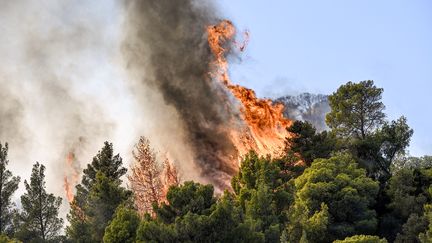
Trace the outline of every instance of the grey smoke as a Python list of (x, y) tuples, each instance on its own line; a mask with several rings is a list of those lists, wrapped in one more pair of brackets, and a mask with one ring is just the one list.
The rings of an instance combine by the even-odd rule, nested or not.
[[(113, 141), (117, 150), (127, 158), (135, 139), (140, 135), (128, 130), (128, 127), (136, 126), (132, 118), (135, 106), (129, 91), (120, 78), (120, 73), (115, 68), (120, 43), (116, 38), (120, 21), (120, 6), (110, 1), (41, 0), (43, 1), (18, 0), (0, 2), (0, 29), (2, 34), (0, 40), (0, 143), (9, 142), (10, 167), (14, 173), (20, 175), (23, 180), (29, 177), (32, 166), (37, 160), (47, 166), (47, 186), (49, 191), (64, 197), (63, 184), (63, 176), (69, 172), (65, 164), (66, 156), (69, 151), (75, 151), (81, 167), (88, 163), (102, 146), (105, 140)], [(21, 183), (17, 198), (25, 189)], [(68, 203), (63, 203), (64, 214)], [(106, 14), (111, 14), (112, 18), (107, 18)], [(128, 104), (128, 109), (123, 108)]]
[(285, 105), (284, 114), (285, 116), (293, 120), (297, 120), (306, 121), (310, 122), (318, 131), (322, 131), (328, 129), (328, 128), (325, 122), (325, 117), (328, 112), (330, 112), (330, 108), (327, 95), (306, 93), (302, 93), (298, 95), (287, 95), (276, 99), (276, 102), (280, 102)]
[[(0, 143), (9, 142), (10, 169), (24, 179), (28, 179), (33, 164), (38, 161), (47, 166), (48, 191), (64, 196), (62, 177), (70, 172), (65, 163), (67, 153), (73, 150), (79, 163), (78, 167), (84, 168), (107, 140), (113, 142), (115, 151), (120, 153), (126, 163), (132, 162), (131, 153), (133, 146), (141, 135), (147, 136), (161, 156), (166, 155), (178, 165), (184, 179), (215, 183), (220, 188), (225, 188), (230, 177), (237, 169), (237, 165), (232, 163), (238, 154), (230, 139), (228, 131), (235, 126), (241, 126), (237, 107), (233, 107), (232, 97), (226, 93), (220, 84), (209, 79), (209, 63), (212, 58), (207, 42), (205, 27), (219, 22), (219, 18), (209, 1), (169, 1), (63, 0), (17, 1), (0, 1), (0, 114)], [(21, 185), (16, 200), (25, 188)], [(67, 205), (65, 200), (64, 209), (65, 214)]]
[[(206, 27), (218, 23), (220, 19), (217, 15), (214, 7), (207, 1), (181, 0), (136, 0), (127, 1), (124, 44), (123, 49), (129, 71), (137, 79), (133, 85), (135, 90), (143, 90), (142, 97), (148, 90), (160, 94), (163, 104), (171, 108), (171, 112), (175, 113), (173, 121), (158, 121), (165, 126), (179, 126), (184, 132), (183, 144), (172, 144), (172, 146), (179, 146), (191, 151), (191, 156), (200, 175), (204, 179), (222, 188), (226, 188), (230, 177), (237, 169), (237, 165), (231, 162), (237, 157), (237, 152), (229, 136), (229, 128), (238, 121), (238, 110), (234, 107), (230, 97), (220, 85), (209, 78), (209, 65), (213, 58), (207, 43)], [(154, 99), (150, 102), (158, 103)]]

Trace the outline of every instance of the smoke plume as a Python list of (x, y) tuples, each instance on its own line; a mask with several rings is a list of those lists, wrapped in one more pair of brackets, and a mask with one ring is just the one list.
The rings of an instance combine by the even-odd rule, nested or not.
[[(183, 179), (214, 183), (220, 188), (226, 188), (230, 176), (238, 169), (234, 162), (239, 154), (230, 138), (230, 132), (242, 124), (237, 104), (220, 83), (211, 80), (209, 67), (212, 57), (207, 41), (206, 27), (219, 21), (214, 7), (207, 1), (179, 0), (137, 1), (95, 0), (91, 1), (75, 0), (37, 0), (0, 1), (0, 27), (2, 34), (0, 45), (0, 141), (10, 143), (9, 159), (12, 171), (25, 179), (29, 178), (32, 166), (37, 160), (47, 166), (46, 176), (48, 191), (61, 195), (66, 199), (77, 180), (77, 171), (85, 167), (106, 141), (114, 142), (115, 152), (120, 153), (127, 165), (132, 161), (131, 151), (140, 136), (146, 136), (158, 152), (165, 155), (179, 167)], [(25, 188), (21, 184), (15, 201)], [(63, 214), (68, 209), (65, 199)]]
[[(206, 27), (219, 21), (214, 7), (208, 1), (180, 0), (176, 1), (166, 0), (137, 0), (127, 2), (126, 7), (125, 38), (123, 44), (123, 51), (131, 77), (135, 78), (132, 84), (138, 95), (145, 97), (149, 90), (160, 95), (163, 104), (157, 108), (168, 107), (158, 114), (170, 112), (174, 114), (164, 117), (170, 120), (160, 120), (161, 127), (155, 129), (163, 133), (167, 133), (167, 127), (175, 126), (183, 131), (183, 137), (170, 145), (191, 153), (191, 158), (194, 162), (195, 170), (199, 170), (199, 176), (225, 189), (227, 180), (236, 170), (238, 165), (231, 162), (237, 158), (238, 152), (230, 138), (229, 132), (231, 127), (237, 124), (239, 114), (230, 97), (220, 83), (211, 80), (209, 67), (214, 57), (211, 53), (207, 42)], [(159, 103), (155, 99), (144, 101), (154, 104)], [(188, 163), (187, 160), (180, 163)], [(140, 90), (144, 90), (140, 95)]]
[[(129, 155), (134, 142), (139, 136), (139, 131), (130, 131), (130, 127), (137, 127), (133, 118), (135, 104), (129, 91), (120, 78), (120, 72), (115, 68), (119, 47), (118, 35), (121, 6), (112, 1), (98, 0), (94, 1), (56, 0), (45, 0), (39, 1), (17, 0), (17, 1), (0, 1), (0, 27), (2, 34), (0, 46), (0, 143), (9, 142), (9, 152), (10, 166), (13, 172), (28, 180), (32, 166), (37, 160), (47, 166), (46, 176), (48, 191), (65, 197), (63, 186), (64, 176), (70, 176), (75, 173), (74, 168), (83, 168), (103, 145), (104, 140), (114, 141), (117, 152), (121, 152), (125, 158)], [(68, 153), (74, 153), (76, 165), (66, 166)], [(23, 193), (24, 187), (21, 183), (17, 196)], [(65, 200), (63, 214), (68, 205)]]

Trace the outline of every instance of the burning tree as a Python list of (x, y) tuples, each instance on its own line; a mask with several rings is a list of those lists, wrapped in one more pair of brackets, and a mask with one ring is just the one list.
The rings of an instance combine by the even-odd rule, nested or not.
[(141, 216), (147, 213), (153, 213), (153, 204), (159, 204), (165, 200), (166, 194), (170, 186), (179, 184), (179, 178), (177, 170), (167, 157), (161, 167), (158, 162), (156, 154), (151, 147), (148, 139), (144, 137), (140, 137), (138, 144), (135, 147), (135, 151), (133, 151), (133, 155), (135, 163), (131, 168), (131, 173), (128, 177), (131, 184), (131, 188), (134, 193), (134, 198), (135, 204)]
[(134, 193), (135, 204), (140, 214), (142, 215), (147, 212), (152, 212), (152, 203), (158, 203), (162, 201), (162, 183), (160, 179), (161, 171), (157, 163), (155, 153), (150, 146), (149, 140), (144, 137), (140, 137), (138, 144), (135, 147), (136, 151), (133, 151), (133, 155), (135, 162), (131, 169), (132, 173), (128, 177), (131, 184), (131, 188)]
[(177, 169), (168, 158), (165, 158), (165, 160), (163, 166), (163, 171), (162, 176), (164, 188), (163, 193), (163, 198), (166, 199), (166, 195), (168, 191), (171, 186), (178, 186), (180, 183), (180, 178)]

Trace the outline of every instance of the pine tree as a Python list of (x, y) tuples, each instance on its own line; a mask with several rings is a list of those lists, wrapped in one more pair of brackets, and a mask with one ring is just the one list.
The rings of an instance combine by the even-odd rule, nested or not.
[(130, 192), (121, 186), (122, 181), (120, 178), (128, 171), (122, 165), (122, 159), (118, 154), (114, 156), (113, 144), (105, 142), (103, 147), (93, 159), (91, 164), (88, 164), (87, 168), (83, 170), (83, 176), (81, 184), (76, 186), (76, 194), (72, 203), (68, 219), (70, 224), (66, 229), (67, 236), (75, 242), (101, 242), (105, 228), (113, 216), (117, 207), (124, 202), (128, 200), (130, 196)]
[(29, 183), (25, 180), (26, 193), (21, 196), (22, 212), (20, 216), (22, 222), (21, 231), (22, 229), (21, 236), (23, 241), (45, 241), (54, 240), (58, 237), (63, 224), (63, 219), (58, 217), (59, 209), (62, 201), (62, 197), (55, 197), (52, 193), (50, 194), (46, 192), (45, 173), (45, 166), (37, 162), (33, 167)]
[(150, 146), (149, 140), (144, 137), (141, 137), (133, 152), (135, 163), (131, 169), (131, 173), (128, 177), (131, 184), (131, 188), (134, 193), (134, 198), (135, 204), (140, 214), (143, 215), (146, 213), (152, 213), (153, 211), (152, 204), (158, 204), (163, 201), (163, 185), (161, 179), (161, 169), (157, 162), (155, 153)]
[(14, 204), (11, 201), (13, 193), (18, 189), (18, 185), (21, 177), (16, 177), (12, 175), (11, 171), (7, 170), (6, 168), (9, 162), (7, 158), (8, 152), (8, 144), (6, 143), (4, 147), (0, 142), (0, 234), (10, 234), (12, 229), (11, 225), (13, 214), (13, 208)]
[(378, 127), (384, 123), (385, 114), (382, 112), (385, 108), (384, 104), (381, 101), (383, 90), (382, 88), (377, 88), (372, 80), (368, 80), (357, 83), (349, 82), (347, 84), (340, 86), (336, 92), (329, 96), (329, 103), (332, 111), (326, 115), (326, 123), (332, 130), (343, 137), (355, 137), (363, 140), (374, 131), (374, 129)]
[(120, 180), (121, 177), (127, 173), (127, 169), (121, 166), (123, 165), (122, 159), (119, 154), (114, 155), (113, 144), (108, 142), (105, 142), (103, 147), (93, 159), (91, 164), (88, 164), (86, 169), (83, 170), (82, 186), (85, 191), (89, 192), (94, 184), (96, 178), (96, 174), (101, 171), (107, 177), (113, 180)]

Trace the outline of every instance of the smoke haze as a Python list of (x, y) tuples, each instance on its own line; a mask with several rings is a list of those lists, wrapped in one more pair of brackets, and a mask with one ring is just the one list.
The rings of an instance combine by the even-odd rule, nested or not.
[[(133, 116), (135, 104), (127, 87), (123, 84), (120, 73), (115, 66), (119, 48), (118, 34), (120, 21), (120, 6), (110, 1), (58, 1), (54, 0), (32, 1), (0, 1), (0, 27), (2, 34), (0, 45), (0, 143), (9, 142), (9, 157), (11, 170), (22, 177), (22, 181), (29, 178), (32, 165), (37, 161), (46, 165), (47, 186), (49, 191), (64, 197), (63, 184), (63, 177), (70, 172), (65, 163), (67, 154), (74, 151), (81, 167), (88, 163), (102, 146), (105, 140), (113, 141), (117, 152), (121, 152), (127, 159), (139, 131), (132, 131), (130, 127), (135, 127)], [(22, 183), (16, 197), (23, 193), (24, 187)], [(68, 207), (65, 200), (64, 208)], [(107, 19), (107, 14), (113, 16)]]
[[(176, 1), (162, 0), (158, 1), (72, 0), (37, 0), (0, 1), (0, 28), (2, 32), (0, 47), (0, 143), (9, 142), (10, 169), (28, 181), (32, 166), (37, 160), (47, 166), (46, 175), (48, 191), (65, 197), (63, 186), (64, 175), (71, 178), (77, 169), (85, 166), (103, 145), (106, 140), (113, 142), (115, 151), (123, 157), (126, 167), (131, 161), (131, 153), (133, 146), (141, 135), (148, 137), (155, 149), (172, 160), (179, 168), (183, 179), (214, 183), (220, 188), (225, 188), (229, 177), (238, 169), (231, 161), (237, 157), (237, 152), (230, 139), (228, 131), (234, 126), (241, 126), (238, 107), (232, 105), (234, 100), (218, 83), (211, 80), (209, 67), (212, 57), (207, 42), (206, 27), (219, 21), (214, 7), (207, 1), (180, 0)], [(69, 167), (66, 162), (68, 154), (73, 152), (75, 164)], [(15, 202), (25, 189), (21, 183)], [(63, 214), (67, 211), (66, 199), (63, 204)]]

